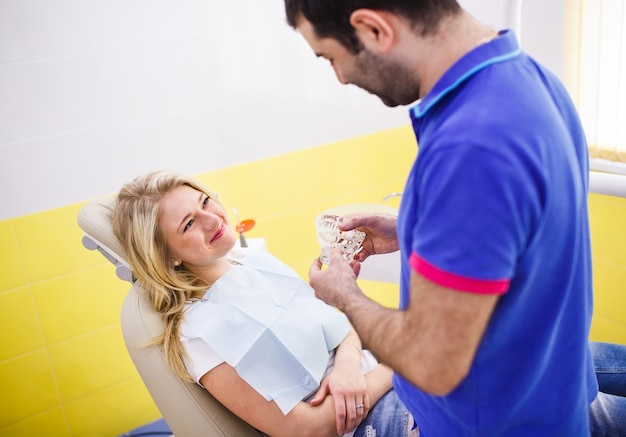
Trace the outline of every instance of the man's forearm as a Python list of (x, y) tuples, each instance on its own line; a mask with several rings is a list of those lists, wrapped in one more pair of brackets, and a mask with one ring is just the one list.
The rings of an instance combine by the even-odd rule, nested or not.
[(400, 311), (386, 308), (365, 296), (355, 283), (356, 292), (344, 293), (339, 309), (345, 313), (351, 322), (358, 334), (364, 347), (372, 352), (378, 360), (393, 367), (396, 348), (398, 343), (402, 341), (399, 337), (402, 333), (400, 328), (402, 315)]

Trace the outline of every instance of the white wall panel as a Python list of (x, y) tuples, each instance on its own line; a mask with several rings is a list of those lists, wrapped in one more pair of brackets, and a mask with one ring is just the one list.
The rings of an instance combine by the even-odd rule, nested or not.
[(209, 106), (210, 96), (211, 72), (202, 47), (193, 43), (171, 44), (93, 53), (77, 56), (11, 63), (0, 65), (0, 138), (0, 143), (10, 142), (82, 129), (90, 129), (112, 124), (163, 114), (172, 113)]
[(197, 37), (206, 34), (206, 8), (209, 2), (201, 0), (0, 0), (0, 62), (36, 59), (127, 47), (147, 45)]
[[(221, 3), (202, 0), (0, 0), (0, 220), (77, 202), (116, 191), (122, 183), (140, 173), (161, 167), (197, 173), (408, 124), (406, 108), (386, 109), (377, 98), (351, 86), (340, 86), (327, 62), (316, 58), (301, 37), (286, 25), (282, 0), (235, 0)], [(543, 17), (546, 3), (562, 17), (561, 1), (524, 0), (531, 8), (529, 21), (539, 19), (537, 28), (525, 29), (524, 36), (540, 33), (538, 48), (562, 47)], [(468, 0), (461, 2), (479, 18), (496, 28), (501, 27), (500, 0)], [(546, 59), (555, 59), (553, 51), (544, 51)]]

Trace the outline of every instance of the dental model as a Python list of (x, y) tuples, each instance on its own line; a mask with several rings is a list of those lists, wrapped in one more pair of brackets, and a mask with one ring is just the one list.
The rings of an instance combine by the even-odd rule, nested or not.
[(354, 258), (354, 256), (362, 250), (362, 243), (366, 237), (365, 233), (357, 230), (345, 231), (340, 231), (337, 226), (342, 220), (341, 216), (330, 214), (324, 214), (320, 216), (317, 225), (317, 232), (318, 238), (321, 248), (320, 260), (327, 265), (329, 264), (330, 252), (333, 248), (340, 248), (345, 259), (350, 263)]

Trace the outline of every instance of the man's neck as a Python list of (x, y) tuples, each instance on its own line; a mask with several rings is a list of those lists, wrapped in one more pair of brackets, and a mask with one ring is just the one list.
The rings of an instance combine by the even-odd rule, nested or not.
[(497, 32), (479, 22), (465, 11), (458, 15), (447, 19), (441, 24), (439, 31), (435, 34), (423, 37), (421, 43), (424, 48), (418, 59), (420, 72), (421, 94), (420, 98), (423, 98), (450, 67), (466, 54), (480, 45), (488, 42), (497, 36)]

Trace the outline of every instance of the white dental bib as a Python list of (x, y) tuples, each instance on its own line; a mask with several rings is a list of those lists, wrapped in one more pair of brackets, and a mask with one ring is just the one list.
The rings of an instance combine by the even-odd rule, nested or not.
[(226, 362), (236, 370), (240, 377), (268, 400), (274, 400), (283, 413), (287, 414), (295, 405), (317, 389), (327, 367), (331, 351), (339, 345), (351, 328), (346, 316), (315, 297), (313, 289), (290, 268), (264, 250), (250, 252), (243, 261), (214, 283), (202, 299), (192, 304), (186, 314), (181, 329), (182, 337), (189, 339), (200, 338)]

